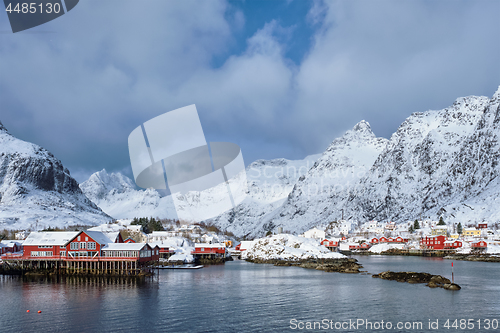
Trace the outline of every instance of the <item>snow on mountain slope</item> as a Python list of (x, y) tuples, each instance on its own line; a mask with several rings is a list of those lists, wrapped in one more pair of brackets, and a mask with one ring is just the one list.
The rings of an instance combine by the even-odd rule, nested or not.
[(447, 168), (447, 172), (440, 177), (432, 186), (424, 199), (423, 205), (429, 214), (442, 215), (446, 221), (453, 223), (463, 222), (461, 224), (475, 223), (483, 221), (490, 222), (500, 222), (500, 209), (498, 209), (500, 202), (500, 168), (499, 164), (500, 158), (500, 87), (486, 105), (480, 119), (471, 134), (464, 139), (450, 164)]
[(301, 233), (314, 226), (327, 223), (340, 218), (342, 204), (350, 193), (357, 190), (356, 186), (360, 178), (365, 175), (379, 155), (386, 147), (388, 140), (383, 138), (377, 138), (372, 132), (369, 124), (365, 121), (361, 121), (341, 137), (334, 140), (316, 163), (304, 176), (299, 178), (294, 188), (281, 208), (276, 211), (274, 216), (268, 219), (263, 226), (265, 230), (273, 230), (280, 225), (285, 230)]
[[(215, 219), (207, 221), (239, 234), (243, 235), (253, 230), (255, 221), (270, 211), (280, 206), (291, 191), (298, 178), (310, 169), (320, 155), (311, 155), (302, 160), (294, 160), (279, 159), (267, 161), (259, 160), (251, 164), (246, 168), (248, 189), (248, 196), (235, 210), (228, 211)], [(149, 216), (175, 219), (177, 216), (171, 196), (161, 197), (154, 189), (140, 190), (135, 190), (132, 180), (122, 174), (116, 173), (109, 174), (104, 170), (94, 174), (86, 181), (80, 185), (83, 192), (106, 213), (116, 218), (130, 218), (144, 216)], [(195, 199), (196, 193), (188, 193), (185, 198), (188, 202)], [(235, 226), (241, 224), (236, 228), (229, 227), (235, 220), (236, 215), (241, 216)], [(187, 203), (179, 209), (189, 209)], [(212, 194), (216, 196), (216, 188)]]
[(74, 225), (93, 225), (103, 223), (111, 219), (89, 200), (81, 191), (76, 181), (70, 175), (69, 171), (48, 151), (34, 144), (23, 141), (9, 134), (5, 127), (0, 122), (0, 229), (39, 229), (47, 227), (64, 227)]
[(420, 217), (439, 218), (435, 216), (427, 216), (427, 208), (424, 204), (424, 198), (432, 192), (431, 188), (436, 181), (448, 173), (453, 160), (459, 151), (467, 137), (473, 132), (490, 100), (486, 97), (471, 96), (457, 99), (453, 105), (443, 110), (414, 113), (404, 121), (392, 136), (386, 148), (379, 156), (366, 176), (360, 179), (357, 191), (351, 194), (343, 206), (347, 216), (359, 221), (376, 220), (390, 220), (403, 222), (409, 219), (413, 220)]
[(238, 236), (255, 237), (263, 234), (263, 226), (270, 217), (272, 217), (276, 209), (279, 209), (290, 193), (298, 179), (305, 174), (314, 165), (316, 161), (321, 155), (317, 154), (308, 156), (302, 160), (289, 160), (285, 159), (265, 160), (259, 160), (254, 162), (247, 167), (248, 193), (248, 197), (239, 205), (234, 209), (226, 212), (215, 218), (208, 220), (207, 222), (215, 225), (220, 229), (232, 232)]
[[(323, 225), (340, 218), (343, 210), (346, 219), (356, 222), (365, 222), (371, 220), (404, 222), (418, 218), (438, 219), (442, 215), (446, 222), (467, 224), (481, 221), (500, 222), (500, 176), (500, 129), (500, 88), (492, 98), (471, 96), (457, 99), (451, 106), (442, 110), (414, 113), (403, 122), (389, 140), (375, 137), (367, 122), (363, 121), (334, 141), (322, 155), (314, 155), (300, 161), (278, 159), (269, 161), (259, 160), (247, 167), (248, 187), (248, 197), (236, 208), (207, 221), (238, 236), (257, 237), (281, 226), (286, 231), (300, 233), (314, 226)], [(117, 184), (111, 185), (101, 192), (97, 189), (83, 190), (107, 212), (114, 216), (127, 217), (138, 216), (129, 214), (138, 205), (144, 209), (144, 216), (163, 216), (154, 209), (175, 211), (172, 204), (167, 210), (155, 191), (137, 191), (130, 187), (132, 183), (120, 178)], [(134, 204), (130, 204), (128, 196), (134, 197)], [(109, 205), (114, 211), (106, 210)]]
[(110, 216), (118, 219), (122, 219), (138, 217), (154, 217), (176, 219), (177, 216), (173, 202), (170, 196), (161, 197), (159, 193), (154, 189), (136, 190), (133, 181), (129, 178), (120, 173), (114, 173), (108, 174), (104, 169), (91, 175), (88, 180), (79, 185), (84, 194)]

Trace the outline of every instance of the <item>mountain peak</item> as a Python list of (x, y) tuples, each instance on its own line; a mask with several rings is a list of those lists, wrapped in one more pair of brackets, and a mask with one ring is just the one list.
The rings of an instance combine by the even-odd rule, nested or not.
[(370, 124), (367, 121), (363, 120), (356, 124), (353, 128), (345, 132), (343, 136), (333, 142), (338, 141), (354, 141), (363, 142), (368, 140), (369, 141), (376, 138), (375, 134), (372, 132)]
[(368, 131), (372, 133), (370, 124), (366, 121), (364, 120), (362, 120), (356, 124), (353, 128), (353, 131), (360, 132), (364, 132)]

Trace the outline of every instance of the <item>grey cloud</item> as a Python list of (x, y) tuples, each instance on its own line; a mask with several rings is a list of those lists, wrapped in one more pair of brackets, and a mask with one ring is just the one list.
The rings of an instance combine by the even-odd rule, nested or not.
[[(68, 14), (46, 25), (42, 29), (57, 31), (53, 34), (0, 34), (0, 104), (0, 119), (13, 135), (39, 144), (50, 150), (80, 177), (103, 168), (130, 171), (127, 147), (127, 135), (141, 123), (167, 111), (196, 103), (208, 141), (230, 141), (240, 145), (247, 164), (258, 158), (299, 158), (322, 151), (333, 139), (362, 119), (369, 121), (376, 134), (388, 137), (411, 112), (447, 107), (456, 97), (473, 94), (491, 95), (500, 82), (500, 47), (498, 41), (500, 3), (493, 1), (382, 1), (372, 2), (360, 1), (318, 2), (309, 15), (310, 21), (317, 29), (313, 45), (300, 65), (295, 65), (283, 56), (287, 40), (280, 35), (291, 31), (271, 21), (248, 40), (247, 50), (241, 54), (232, 54), (220, 68), (212, 68), (210, 64), (213, 57), (224, 53), (233, 41), (233, 29), (240, 29), (246, 19), (223, 1), (148, 1), (148, 6), (137, 6), (137, 2), (85, 1)], [(0, 22), (0, 29), (5, 30), (5, 22)]]

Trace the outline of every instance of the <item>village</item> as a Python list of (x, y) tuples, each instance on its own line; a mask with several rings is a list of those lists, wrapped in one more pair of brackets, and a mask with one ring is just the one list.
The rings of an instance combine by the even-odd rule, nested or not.
[[(392, 254), (430, 256), (444, 256), (457, 253), (477, 255), (484, 254), (500, 254), (500, 231), (497, 224), (479, 223), (475, 226), (470, 225), (463, 229), (460, 225), (448, 226), (442, 221), (423, 220), (397, 224), (393, 222), (386, 223), (375, 221), (358, 224), (343, 220), (333, 222), (323, 227), (315, 227), (298, 236), (316, 239), (318, 243), (332, 251), (347, 254)], [(239, 255), (253, 245), (256, 241), (242, 241), (235, 249), (233, 253)], [(283, 233), (282, 228), (278, 228), (278, 233)]]
[[(9, 269), (22, 272), (45, 271), (61, 274), (146, 275), (153, 268), (172, 267), (188, 264), (221, 264), (233, 258), (245, 258), (242, 254), (253, 246), (259, 239), (238, 241), (231, 234), (208, 230), (207, 226), (192, 224), (180, 224), (168, 226), (167, 230), (146, 232), (141, 224), (132, 224), (130, 220), (122, 220), (78, 231), (20, 231), (15, 234), (15, 239), (0, 241), (2, 267), (4, 271)], [(372, 221), (362, 224), (356, 224), (346, 221), (333, 222), (323, 227), (315, 227), (298, 236), (313, 241), (318, 247), (345, 254), (389, 254), (431, 256), (444, 256), (457, 253), (474, 255), (489, 254), (500, 254), (500, 232), (497, 225), (482, 223), (464, 228), (460, 226), (448, 226), (441, 221), (424, 220), (400, 224)], [(280, 227), (275, 234), (287, 234)], [(275, 233), (269, 233), (267, 238)]]

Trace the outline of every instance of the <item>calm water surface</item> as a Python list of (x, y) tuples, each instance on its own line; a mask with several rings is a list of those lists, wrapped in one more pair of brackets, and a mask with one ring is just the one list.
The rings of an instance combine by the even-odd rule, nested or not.
[[(500, 332), (500, 328), (480, 331), (476, 320), (493, 319), (500, 320), (500, 263), (454, 262), (455, 282), (462, 286), (462, 290), (453, 292), (442, 289), (431, 289), (425, 286), (374, 279), (370, 275), (329, 273), (293, 267), (278, 267), (237, 261), (192, 271), (172, 270), (161, 271), (154, 279), (138, 280), (65, 278), (58, 281), (39, 279), (29, 281), (16, 277), (0, 276), (0, 332), (240, 332), (340, 331), (336, 330), (293, 330), (290, 320), (317, 322), (327, 319), (338, 322), (361, 319), (372, 322), (422, 322), (424, 330), (381, 330), (376, 331), (409, 332), (427, 331), (440, 332)], [(379, 273), (386, 270), (427, 272), (451, 277), (451, 262), (442, 259), (414, 257), (378, 256), (359, 256), (358, 261), (371, 273)], [(474, 319), (474, 330), (465, 330), (443, 327), (446, 319)], [(354, 329), (345, 329), (341, 332), (372, 332), (365, 325)], [(439, 322), (439, 330), (428, 330), (429, 319)]]

